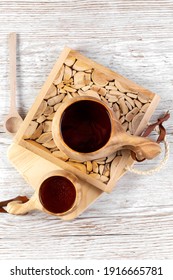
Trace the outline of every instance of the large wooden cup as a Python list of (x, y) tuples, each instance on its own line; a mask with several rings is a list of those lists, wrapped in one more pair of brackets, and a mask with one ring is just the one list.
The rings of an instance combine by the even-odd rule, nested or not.
[[(103, 102), (96, 98), (85, 96), (82, 97), (76, 97), (69, 100), (61, 105), (55, 114), (52, 124), (52, 128), (53, 138), (58, 148), (71, 158), (77, 160), (83, 161), (92, 160), (108, 156), (113, 153), (119, 150), (124, 149), (129, 149), (135, 153), (138, 160), (147, 159), (152, 159), (158, 155), (161, 151), (160, 145), (151, 140), (143, 137), (130, 135), (125, 132), (120, 123), (116, 118), (114, 113), (112, 109), (108, 107), (106, 103)], [(111, 127), (110, 136), (107, 142), (102, 147), (97, 150), (90, 152), (80, 152), (71, 148), (63, 139), (62, 130), (62, 121), (65, 110), (77, 102), (81, 101), (86, 101), (95, 102), (103, 107), (109, 115), (110, 123)], [(78, 133), (80, 134), (80, 129)]]

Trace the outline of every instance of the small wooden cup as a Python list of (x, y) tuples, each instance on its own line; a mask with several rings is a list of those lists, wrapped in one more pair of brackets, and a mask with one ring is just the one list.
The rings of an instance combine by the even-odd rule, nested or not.
[[(82, 97), (76, 97), (69, 100), (61, 105), (55, 114), (52, 124), (52, 132), (54, 141), (59, 149), (63, 151), (67, 155), (71, 158), (82, 161), (92, 160), (108, 156), (117, 151), (123, 149), (127, 149), (131, 150), (135, 153), (138, 160), (147, 159), (151, 159), (157, 156), (161, 151), (160, 145), (151, 140), (143, 137), (130, 135), (125, 132), (120, 123), (116, 118), (114, 113), (112, 109), (107, 106), (108, 105), (99, 99), (87, 96)], [(111, 129), (110, 136), (106, 144), (97, 150), (90, 152), (79, 152), (69, 147), (63, 138), (61, 130), (61, 126), (63, 115), (66, 109), (73, 104), (82, 101), (90, 101), (98, 103), (103, 106), (103, 107), (107, 112), (109, 116), (111, 125)], [(79, 132), (80, 135), (80, 129)]]
[[(43, 211), (49, 214), (59, 216), (63, 216), (72, 212), (77, 208), (81, 200), (81, 186), (76, 176), (68, 172), (63, 170), (59, 171), (53, 171), (49, 173), (42, 177), (32, 197), (26, 203), (22, 203), (18, 201), (13, 201), (7, 204), (7, 212), (11, 214), (25, 214), (30, 211), (35, 209)], [(70, 189), (68, 187), (68, 193), (64, 193), (67, 189), (62, 181), (64, 179), (68, 183), (70, 187), (73, 194), (72, 204), (70, 200), (70, 207), (64, 211), (57, 212), (51, 209), (58, 208), (54, 205), (51, 205), (51, 201), (54, 201), (54, 204), (56, 203), (56, 193), (57, 191), (60, 197), (58, 200), (61, 204), (61, 208), (66, 206), (62, 206), (67, 202), (64, 200), (69, 199), (70, 192), (69, 194)], [(53, 178), (57, 179), (61, 178), (62, 185), (54, 186), (49, 185), (49, 181), (48, 180)], [(46, 186), (46, 181), (48, 182)], [(61, 196), (62, 200), (60, 201)], [(56, 192), (55, 191), (56, 188)]]

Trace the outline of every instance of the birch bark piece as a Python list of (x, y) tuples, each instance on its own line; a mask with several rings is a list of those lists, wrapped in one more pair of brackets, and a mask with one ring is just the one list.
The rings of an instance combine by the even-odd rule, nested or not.
[(90, 68), (92, 67), (87, 64), (79, 60), (77, 60), (73, 66), (73, 69), (77, 71), (84, 71), (92, 69)]
[(108, 78), (102, 73), (97, 70), (94, 70), (92, 74), (92, 79), (95, 84), (101, 87), (103, 87), (107, 85), (108, 83)]

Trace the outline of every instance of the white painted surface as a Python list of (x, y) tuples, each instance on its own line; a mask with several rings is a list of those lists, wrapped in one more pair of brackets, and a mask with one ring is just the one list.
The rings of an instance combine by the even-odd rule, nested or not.
[[(1, 115), (0, 124), (0, 200), (11, 198), (19, 194), (32, 194), (31, 189), (7, 160), (6, 152), (11, 142), (10, 137), (3, 132), (3, 120), (9, 108), (8, 61), (7, 36), (9, 32), (16, 31), (18, 35), (18, 43), (17, 64), (18, 96), (17, 103), (20, 113), (25, 116), (58, 56), (65, 45), (78, 50), (87, 56), (113, 69), (147, 88), (161, 96), (161, 101), (153, 117), (153, 121), (168, 109), (172, 114), (173, 87), (173, 1), (138, 0), (92, 1), (71, 1), (67, 0), (57, 1), (0, 1), (0, 111)], [(72, 222), (63, 222), (45, 214), (35, 212), (25, 216), (0, 215), (0, 259), (21, 258), (87, 258), (140, 259), (144, 258), (161, 259), (173, 258), (173, 154), (172, 150), (173, 138), (173, 126), (171, 118), (165, 125), (167, 129), (171, 152), (170, 158), (167, 165), (160, 173), (149, 177), (127, 174), (120, 180), (117, 186), (110, 195), (105, 194), (80, 217)], [(148, 169), (158, 163), (159, 159), (146, 163), (141, 163), (139, 167)]]

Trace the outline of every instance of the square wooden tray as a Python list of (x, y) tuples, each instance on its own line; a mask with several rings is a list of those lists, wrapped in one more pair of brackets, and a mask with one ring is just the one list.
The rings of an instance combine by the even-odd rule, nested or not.
[[(89, 162), (76, 162), (60, 152), (52, 139), (51, 124), (54, 114), (62, 102), (64, 102), (68, 99), (77, 96), (87, 95), (96, 97), (107, 103), (115, 112), (125, 130), (129, 133), (139, 135), (146, 126), (156, 107), (159, 101), (159, 96), (133, 82), (113, 71), (97, 63), (82, 55), (78, 52), (65, 47), (42, 88), (33, 105), (29, 111), (14, 140), (15, 144), (9, 149), (9, 159), (13, 162), (14, 149), (21, 147), (27, 151), (29, 151), (47, 161), (47, 163), (54, 164), (54, 167), (65, 169), (73, 173), (88, 184), (87, 189), (91, 185), (99, 189), (98, 197), (102, 191), (110, 192), (116, 184), (117, 180), (125, 173), (125, 166), (133, 164), (133, 161), (129, 155), (129, 151), (118, 152), (109, 157), (104, 158)], [(93, 200), (92, 197), (83, 208), (77, 214), (85, 210)]]

